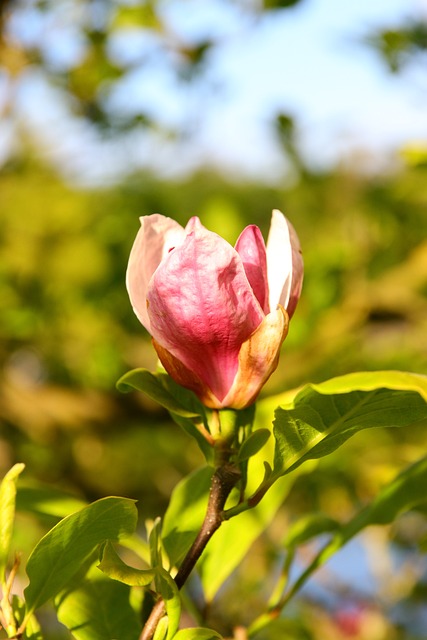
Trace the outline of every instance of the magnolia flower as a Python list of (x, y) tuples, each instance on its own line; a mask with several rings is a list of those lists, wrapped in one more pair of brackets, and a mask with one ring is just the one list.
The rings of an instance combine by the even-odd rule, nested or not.
[(299, 242), (296, 232), (280, 211), (274, 209), (267, 246), (258, 227), (252, 224), (243, 230), (234, 248), (220, 236), (206, 229), (197, 217), (191, 218), (185, 229), (172, 219), (156, 214), (140, 218), (141, 226), (131, 251), (127, 272), (127, 288), (133, 308), (140, 321), (150, 334), (161, 363), (172, 378), (181, 385), (194, 391), (206, 406), (217, 409), (226, 408), (242, 409), (253, 403), (262, 387), (277, 366), (282, 343), (287, 333), (289, 319), (295, 310), (302, 286), (303, 266)]

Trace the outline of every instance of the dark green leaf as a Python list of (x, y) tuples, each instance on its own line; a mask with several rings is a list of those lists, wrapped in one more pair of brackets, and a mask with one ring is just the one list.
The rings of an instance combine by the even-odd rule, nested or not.
[(258, 429), (250, 434), (250, 436), (245, 440), (240, 448), (238, 455), (238, 461), (244, 461), (257, 454), (260, 450), (267, 442), (271, 434), (270, 430), (266, 429)]
[(27, 616), (46, 601), (60, 592), (70, 581), (98, 545), (109, 539), (118, 539), (125, 536), (129, 536), (135, 531), (137, 520), (137, 511), (134, 501), (124, 498), (108, 497), (95, 502), (62, 520), (42, 538), (33, 551), (28, 561), (26, 569), (30, 581), (25, 593), (27, 608)]
[[(171, 391), (173, 381), (167, 375), (162, 373), (153, 374), (147, 370), (141, 368), (130, 371), (120, 378), (117, 384), (118, 390), (125, 393), (135, 389), (143, 392), (169, 411), (185, 418), (196, 418), (204, 415), (202, 404), (200, 411), (195, 410), (187, 407), (182, 400), (177, 398)], [(191, 393), (181, 388), (182, 390), (182, 398)]]
[(148, 586), (153, 580), (155, 575), (155, 571), (150, 569), (144, 570), (131, 567), (125, 564), (118, 555), (110, 541), (108, 541), (103, 545), (101, 559), (98, 567), (102, 572), (110, 578), (118, 581), (130, 586)]

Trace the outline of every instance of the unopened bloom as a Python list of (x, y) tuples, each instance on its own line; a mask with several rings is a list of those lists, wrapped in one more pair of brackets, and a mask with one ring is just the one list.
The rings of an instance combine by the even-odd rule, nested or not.
[(127, 272), (127, 287), (133, 308), (140, 321), (151, 335), (155, 349), (165, 369), (176, 382), (194, 391), (205, 405), (212, 408), (244, 408), (254, 402), (260, 390), (277, 366), (281, 345), (287, 333), (289, 319), (294, 312), (301, 290), (303, 275), (303, 264), (298, 237), (292, 226), (278, 210), (274, 209), (267, 244), (257, 226), (251, 225), (243, 230), (234, 248), (220, 236), (204, 228), (198, 217), (193, 217), (184, 229), (176, 221), (158, 214), (141, 217), (141, 226), (131, 252)]

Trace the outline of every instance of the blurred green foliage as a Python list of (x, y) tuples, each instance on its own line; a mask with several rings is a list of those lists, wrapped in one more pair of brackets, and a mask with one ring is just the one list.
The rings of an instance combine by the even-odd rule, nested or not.
[[(277, 117), (276, 132), (295, 169), (295, 182), (270, 186), (248, 181), (234, 182), (206, 169), (181, 180), (162, 180), (148, 173), (135, 174), (119, 184), (94, 190), (72, 189), (40, 161), (40, 154), (25, 147), (3, 167), (0, 182), (0, 476), (17, 461), (27, 464), (21, 480), (29, 489), (46, 485), (69, 490), (72, 494), (90, 500), (111, 494), (137, 498), (142, 519), (162, 514), (177, 482), (203, 462), (196, 445), (154, 404), (138, 393), (121, 396), (115, 389), (116, 380), (130, 368), (157, 366), (149, 338), (132, 313), (124, 283), (127, 258), (138, 228), (138, 216), (159, 212), (185, 223), (191, 215), (198, 215), (206, 226), (234, 242), (245, 224), (257, 223), (266, 234), (272, 208), (280, 208), (292, 221), (301, 239), (306, 267), (304, 290), (278, 368), (263, 392), (264, 397), (306, 383), (353, 371), (395, 368), (427, 374), (427, 153), (407, 153), (400, 167), (381, 175), (368, 175), (358, 167), (310, 171), (298, 156), (292, 119), (284, 112)], [(276, 569), (277, 556), (273, 546), (283, 539), (287, 526), (298, 517), (317, 511), (340, 521), (350, 518), (356, 508), (368, 502), (400, 469), (420, 456), (426, 447), (425, 424), (409, 430), (364, 433), (297, 479), (284, 507), (269, 532), (257, 542), (236, 576), (213, 604), (209, 616), (221, 621), (226, 633), (235, 616), (243, 619), (257, 609), (267, 586), (265, 576)], [(292, 620), (277, 622), (278, 637), (342, 640), (357, 627), (363, 640), (421, 639), (412, 610), (425, 596), (427, 581), (412, 554), (426, 546), (425, 514), (417, 511), (400, 520), (385, 533), (374, 532), (366, 544), (374, 555), (381, 549), (381, 596), (375, 601), (332, 574), (323, 578), (333, 597), (325, 603), (320, 596), (304, 595)], [(109, 18), (95, 28), (90, 12), (83, 12), (84, 55), (66, 70), (52, 68), (41, 41), (30, 47), (5, 36), (11, 3), (1, 3), (3, 28), (0, 61), (13, 82), (27, 69), (44, 68), (52, 81), (71, 97), (73, 110), (108, 135), (155, 124), (148, 113), (116, 114), (107, 110), (104, 97), (126, 70), (107, 58), (108, 40), (117, 28), (140, 26), (158, 35), (162, 50), (174, 50), (173, 63), (181, 81), (197, 80), (214, 41), (171, 42), (155, 1), (139, 5), (119, 1), (104, 3)], [(425, 52), (425, 29), (378, 33), (374, 44), (396, 70), (414, 52)], [(25, 556), (43, 532), (46, 523), (19, 512), (15, 539)], [(404, 585), (383, 569), (392, 559), (386, 535), (394, 541), (393, 549), (405, 551), (406, 572)], [(71, 5), (47, 2), (33, 3), (42, 14)], [(296, 2), (265, 1), (267, 10), (293, 7)], [(235, 585), (244, 581), (245, 598)], [(311, 546), (301, 561), (311, 557)]]

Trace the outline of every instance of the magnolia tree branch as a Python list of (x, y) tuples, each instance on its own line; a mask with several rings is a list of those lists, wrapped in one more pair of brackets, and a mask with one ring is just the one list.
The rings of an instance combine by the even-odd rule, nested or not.
[[(230, 463), (226, 463), (217, 468), (212, 478), (206, 514), (198, 534), (182, 563), (174, 579), (178, 589), (182, 588), (209, 541), (224, 519), (224, 507), (229, 494), (240, 478), (240, 471)], [(151, 640), (159, 622), (165, 613), (165, 605), (163, 600), (159, 600), (154, 607), (141, 633), (139, 640)]]

